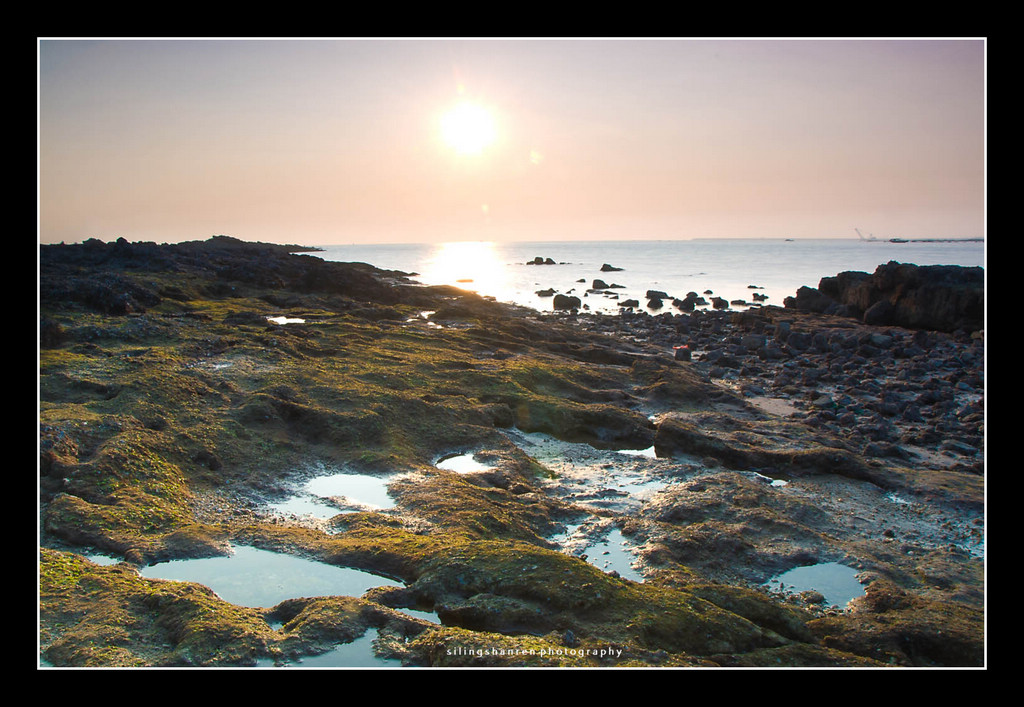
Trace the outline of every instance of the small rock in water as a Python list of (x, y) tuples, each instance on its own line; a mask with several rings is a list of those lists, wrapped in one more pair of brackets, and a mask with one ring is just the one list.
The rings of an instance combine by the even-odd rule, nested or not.
[(820, 592), (816, 590), (808, 590), (801, 592), (800, 596), (802, 601), (806, 604), (811, 605), (816, 605), (824, 603), (825, 599), (824, 595)]
[(558, 294), (554, 296), (553, 305), (554, 309), (580, 309), (582, 302), (578, 297), (568, 295)]

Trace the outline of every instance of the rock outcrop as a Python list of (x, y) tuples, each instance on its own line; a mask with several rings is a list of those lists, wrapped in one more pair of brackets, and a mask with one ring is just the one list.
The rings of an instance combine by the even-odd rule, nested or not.
[(570, 310), (579, 309), (582, 305), (580, 298), (572, 295), (557, 294), (554, 295), (553, 304), (554, 309), (559, 310)]
[(805, 311), (854, 317), (868, 324), (883, 325), (948, 332), (963, 331), (972, 332), (984, 329), (984, 301), (985, 279), (983, 268), (954, 266), (919, 266), (892, 261), (878, 267), (873, 274), (849, 271), (821, 279), (818, 288), (802, 287), (794, 297), (785, 298), (784, 307)]

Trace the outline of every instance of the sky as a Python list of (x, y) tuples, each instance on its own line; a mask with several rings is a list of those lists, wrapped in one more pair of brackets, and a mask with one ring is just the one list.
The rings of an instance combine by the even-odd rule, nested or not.
[(982, 38), (892, 39), (456, 39), (40, 39), (38, 43), (38, 236), (41, 243), (111, 240), (181, 242), (223, 234), (250, 241), (312, 245), (490, 240), (563, 240), (731, 238), (856, 238), (855, 228), (877, 237), (983, 237), (986, 223), (986, 41)]

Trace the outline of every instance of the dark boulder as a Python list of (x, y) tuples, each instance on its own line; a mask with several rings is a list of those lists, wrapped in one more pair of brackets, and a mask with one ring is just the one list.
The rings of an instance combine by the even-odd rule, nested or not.
[(795, 296), (785, 298), (784, 303), (784, 307), (807, 312), (824, 313), (831, 307), (836, 305), (836, 301), (823, 294), (820, 290), (807, 286), (802, 286), (797, 291)]
[(553, 305), (554, 309), (565, 310), (579, 309), (582, 303), (579, 297), (562, 294), (556, 294), (553, 299)]
[(822, 278), (817, 289), (802, 286), (795, 297), (785, 298), (784, 307), (806, 311), (851, 316), (873, 325), (888, 325), (948, 332), (960, 330), (972, 332), (983, 328), (985, 277), (981, 267), (941, 266), (919, 266), (891, 261), (878, 267), (873, 274), (858, 272), (844, 272), (832, 277)]
[(694, 311), (695, 307), (699, 305), (707, 305), (708, 303), (704, 298), (695, 292), (691, 292), (687, 293), (686, 298), (673, 300), (673, 305), (681, 310), (690, 312)]

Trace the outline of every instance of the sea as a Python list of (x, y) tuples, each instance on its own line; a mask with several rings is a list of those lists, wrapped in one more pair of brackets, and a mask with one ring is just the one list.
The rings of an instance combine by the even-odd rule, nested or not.
[[(645, 310), (648, 290), (660, 291), (675, 299), (696, 291), (710, 302), (712, 295), (732, 302), (730, 309), (741, 310), (752, 306), (781, 305), (802, 286), (817, 287), (821, 279), (846, 271), (873, 272), (880, 265), (893, 262), (921, 265), (954, 265), (986, 268), (986, 250), (984, 240), (912, 240), (904, 241), (845, 239), (727, 239), (509, 242), (459, 241), (436, 243), (328, 245), (309, 255), (331, 261), (368, 263), (382, 269), (402, 271), (424, 285), (451, 285), (489, 297), (543, 311), (553, 311), (553, 292), (578, 296), (584, 309), (596, 313), (619, 313), (623, 300), (636, 299)], [(661, 311), (673, 311), (670, 300)]]

